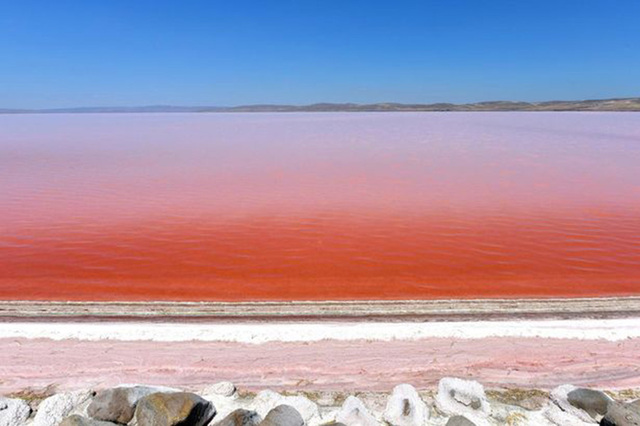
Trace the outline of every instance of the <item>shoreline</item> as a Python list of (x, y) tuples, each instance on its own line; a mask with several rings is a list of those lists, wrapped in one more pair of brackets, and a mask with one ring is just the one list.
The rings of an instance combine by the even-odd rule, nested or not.
[[(636, 359), (640, 348), (640, 317), (635, 309), (640, 297), (587, 299), (390, 302), (302, 302), (284, 303), (262, 302), (239, 304), (189, 303), (97, 303), (1, 302), (2, 309), (12, 308), (13, 315), (0, 320), (0, 374), (0, 394), (53, 387), (61, 391), (116, 386), (122, 383), (142, 383), (192, 389), (226, 379), (249, 391), (268, 389), (284, 392), (387, 392), (398, 383), (411, 383), (418, 389), (432, 389), (443, 376), (478, 380), (490, 388), (550, 390), (564, 383), (606, 389), (640, 389), (640, 372)], [(230, 308), (251, 307), (243, 316), (231, 315)], [(383, 320), (370, 314), (391, 313)], [(354, 308), (348, 317), (341, 313), (347, 308)], [(182, 317), (168, 310), (179, 307)], [(299, 316), (312, 308), (313, 316)], [(491, 309), (503, 311), (491, 317)]]
[(139, 302), (115, 301), (0, 301), (0, 321), (61, 321), (68, 320), (89, 322), (105, 320), (112, 321), (151, 321), (168, 320), (180, 322), (203, 321), (224, 321), (237, 320), (248, 321), (303, 320), (371, 321), (383, 319), (393, 321), (465, 321), (519, 319), (608, 319), (640, 317), (640, 296), (620, 297), (479, 299), (384, 300), (356, 301), (218, 302), (160, 301)]

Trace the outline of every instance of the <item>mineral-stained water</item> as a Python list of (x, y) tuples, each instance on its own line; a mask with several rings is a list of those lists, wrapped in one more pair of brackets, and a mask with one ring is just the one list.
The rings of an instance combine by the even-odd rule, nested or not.
[(268, 300), (409, 299), (497, 297), (583, 296), (640, 294), (640, 113), (453, 113), (147, 114), (82, 114), (0, 115), (0, 299), (89, 300)]

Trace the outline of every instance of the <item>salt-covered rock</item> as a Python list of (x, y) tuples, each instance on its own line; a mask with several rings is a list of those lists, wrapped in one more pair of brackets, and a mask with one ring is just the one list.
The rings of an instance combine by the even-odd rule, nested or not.
[(217, 417), (221, 418), (225, 418), (233, 412), (244, 408), (247, 404), (241, 401), (236, 388), (231, 382), (220, 382), (206, 387), (198, 393), (204, 398), (212, 402), (217, 411)]
[(260, 426), (304, 426), (305, 423), (300, 413), (294, 408), (288, 405), (280, 405), (270, 410), (263, 421), (260, 424)]
[(569, 404), (588, 413), (594, 419), (599, 419), (606, 414), (609, 405), (613, 400), (603, 392), (595, 390), (583, 388), (577, 388), (567, 393), (567, 400)]
[(423, 426), (429, 417), (429, 412), (428, 408), (414, 387), (408, 384), (402, 384), (395, 387), (387, 402), (383, 416), (384, 420), (394, 426)]
[(463, 416), (453, 416), (447, 421), (446, 426), (477, 426), (471, 421)]
[(31, 409), (25, 400), (10, 398), (0, 398), (0, 426), (20, 426), (25, 422), (31, 413)]
[(232, 382), (227, 381), (223, 381), (214, 384), (205, 388), (202, 392), (202, 394), (215, 395), (226, 397), (237, 397), (237, 390), (235, 386)]
[(211, 394), (203, 393), (201, 396), (212, 403), (216, 409), (216, 417), (223, 418), (235, 411), (246, 407), (247, 404), (240, 400), (236, 397), (227, 397), (215, 394)]
[(70, 416), (63, 419), (59, 426), (117, 426), (116, 423), (97, 420), (86, 417), (76, 414)]
[(593, 424), (597, 422), (588, 412), (571, 404), (568, 399), (568, 393), (579, 389), (572, 385), (562, 385), (553, 389), (550, 393), (550, 397), (553, 402), (566, 413), (587, 424)]
[(38, 407), (36, 414), (34, 418), (33, 426), (56, 426), (77, 407), (90, 399), (93, 395), (93, 391), (82, 390), (81, 391), (62, 393), (51, 396), (42, 401)]
[(608, 409), (600, 424), (602, 426), (640, 426), (640, 406), (635, 403), (627, 403), (611, 402), (608, 407)]
[(173, 389), (161, 387), (134, 385), (136, 386), (120, 386), (108, 389), (98, 392), (87, 408), (87, 413), (89, 417), (98, 420), (127, 424), (133, 417), (137, 402), (142, 398), (153, 393), (160, 392), (178, 392), (178, 389)]
[(135, 411), (135, 421), (138, 426), (203, 426), (208, 424), (216, 414), (216, 409), (210, 401), (206, 400), (195, 394), (186, 392), (175, 392), (167, 393), (162, 392), (151, 394), (140, 399), (137, 404)]
[(483, 386), (479, 382), (455, 378), (442, 378), (438, 385), (438, 391), (436, 397), (436, 404), (439, 410), (448, 415), (464, 415), (476, 423), (485, 423), (480, 419), (485, 419), (490, 415), (491, 411)]
[(256, 411), (262, 417), (266, 419), (267, 414), (273, 409), (280, 405), (287, 405), (293, 407), (302, 417), (305, 424), (310, 424), (314, 423), (320, 418), (317, 404), (305, 397), (300, 395), (294, 396), (284, 396), (270, 390), (266, 390), (258, 393), (252, 402), (250, 408)]
[(214, 426), (255, 426), (259, 424), (262, 420), (256, 412), (243, 409), (237, 409), (226, 416), (219, 422), (215, 423)]
[(379, 424), (375, 417), (368, 410), (360, 399), (354, 396), (349, 396), (345, 401), (335, 418), (336, 422), (342, 423), (347, 426), (378, 426)]
[(543, 409), (543, 414), (546, 419), (554, 425), (561, 426), (592, 426), (594, 423), (592, 418), (588, 423), (584, 421), (572, 414), (562, 410), (559, 406), (553, 403), (549, 403), (545, 409)]

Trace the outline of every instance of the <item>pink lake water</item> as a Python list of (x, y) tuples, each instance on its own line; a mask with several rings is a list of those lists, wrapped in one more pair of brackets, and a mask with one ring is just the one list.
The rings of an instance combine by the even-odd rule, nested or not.
[(640, 294), (640, 114), (634, 113), (515, 113), (104, 114), (0, 115), (0, 300), (225, 300), (427, 299), (431, 298), (589, 296)]

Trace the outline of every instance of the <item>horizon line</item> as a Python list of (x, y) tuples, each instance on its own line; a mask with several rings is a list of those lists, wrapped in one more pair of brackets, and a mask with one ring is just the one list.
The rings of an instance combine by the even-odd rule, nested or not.
[(427, 103), (376, 102), (372, 103), (337, 102), (319, 102), (304, 104), (289, 104), (267, 103), (245, 104), (230, 106), (201, 105), (152, 104), (132, 106), (84, 106), (49, 108), (0, 108), (0, 114), (41, 113), (89, 113), (112, 112), (345, 112), (406, 111), (558, 111), (579, 111), (583, 110), (608, 111), (640, 111), (640, 97), (618, 97), (614, 98), (575, 100), (552, 100), (531, 102), (527, 101), (499, 100), (464, 103), (439, 102)]

